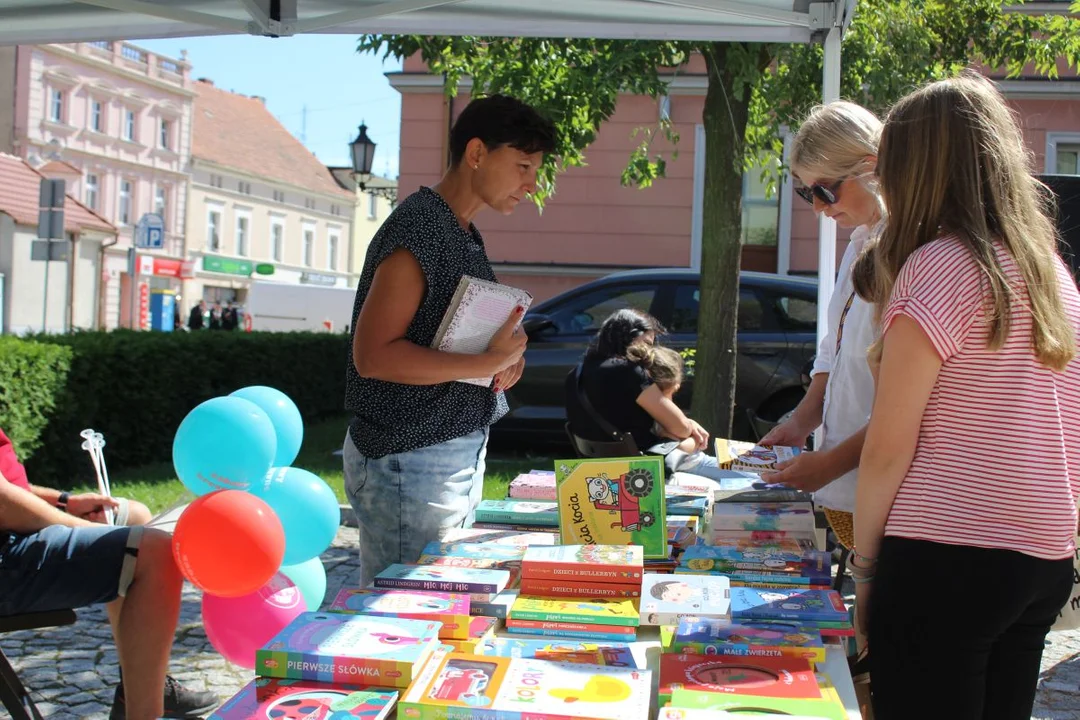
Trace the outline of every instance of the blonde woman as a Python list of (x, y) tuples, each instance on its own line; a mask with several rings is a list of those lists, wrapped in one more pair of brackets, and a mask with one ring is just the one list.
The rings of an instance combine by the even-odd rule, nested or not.
[(866, 353), (873, 340), (872, 306), (854, 294), (850, 271), (855, 258), (863, 250), (872, 228), (881, 219), (881, 206), (873, 174), (882, 124), (869, 110), (849, 102), (839, 101), (814, 109), (800, 127), (792, 146), (792, 171), (802, 185), (796, 192), (818, 212), (833, 218), (842, 227), (855, 228), (842, 259), (828, 315), (829, 326), (815, 359), (812, 384), (790, 420), (772, 430), (761, 441), (765, 444), (803, 446), (818, 425), (823, 429), (823, 444), (815, 452), (803, 453), (767, 479), (815, 493), (815, 502), (823, 507), (840, 543), (849, 549), (853, 543), (852, 513), (855, 508), (856, 471), (875, 391)]
[(878, 363), (876, 397), (859, 467), (856, 509), (856, 543), (850, 563), (856, 582), (860, 623), (868, 630), (875, 716), (881, 720), (918, 717), (1020, 719), (1031, 715), (1045, 636), (1070, 593), (1080, 477), (1080, 362), (1074, 360), (1080, 325), (1080, 294), (1057, 252), (1055, 230), (1044, 202), (1045, 188), (1033, 177), (1021, 132), (1001, 96), (987, 79), (966, 75), (926, 86), (898, 102), (887, 118), (879, 149), (878, 174), (889, 215), (879, 240), (856, 263), (854, 278), (860, 296), (876, 303), (883, 337), (872, 349), (871, 362)]

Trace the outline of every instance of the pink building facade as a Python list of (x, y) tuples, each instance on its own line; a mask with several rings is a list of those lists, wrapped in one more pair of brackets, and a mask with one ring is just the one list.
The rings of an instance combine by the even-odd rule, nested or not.
[[(133, 311), (138, 313), (138, 304), (132, 302), (132, 288), (138, 288), (140, 298), (152, 290), (179, 291), (188, 168), (190, 162), (193, 88), (187, 61), (163, 57), (121, 41), (0, 48), (0, 149), (15, 154), (37, 167), (57, 157), (77, 169), (80, 175), (68, 182), (68, 191), (119, 228), (118, 241), (105, 249), (101, 270), (100, 323), (105, 329), (131, 325)], [(161, 274), (131, 276), (128, 272), (128, 249), (133, 247), (135, 225), (145, 213), (158, 213), (164, 221), (164, 247), (159, 250), (139, 250), (140, 255), (161, 257), (161, 262), (139, 262), (136, 267), (162, 268)]]
[[(604, 124), (586, 155), (587, 166), (568, 170), (558, 178), (556, 195), (549, 200), (541, 215), (532, 204), (522, 204), (511, 217), (483, 214), (477, 220), (500, 281), (527, 289), (539, 301), (616, 270), (641, 267), (699, 267), (701, 235), (701, 208), (704, 177), (704, 134), (701, 122), (707, 80), (703, 68), (692, 64), (671, 81), (669, 96), (661, 102), (645, 97), (623, 96), (612, 119)], [(795, 193), (789, 176), (770, 197), (755, 173), (748, 173), (743, 182), (743, 268), (783, 273), (817, 274), (818, 222), (812, 210)], [(438, 180), (447, 162), (447, 129), (468, 100), (469, 86), (464, 84), (457, 98), (447, 99), (442, 91), (442, 78), (428, 73), (421, 59), (409, 58), (400, 73), (390, 75), (391, 84), (402, 93), (399, 193), (401, 197)], [(1080, 174), (1080, 80), (1051, 81), (1032, 79), (999, 82), (1021, 119), (1038, 171)], [(679, 135), (678, 156), (668, 161), (667, 176), (646, 190), (622, 187), (619, 179), (631, 151), (641, 139), (632, 137), (635, 128), (655, 125), (661, 112), (668, 113)], [(840, 229), (836, 258), (841, 258), (850, 233)]]

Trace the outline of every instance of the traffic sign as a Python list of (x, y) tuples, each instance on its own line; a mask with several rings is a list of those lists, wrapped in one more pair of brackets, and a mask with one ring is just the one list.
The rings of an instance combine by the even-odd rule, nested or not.
[(136, 247), (146, 249), (162, 249), (164, 245), (164, 221), (160, 215), (153, 213), (146, 213), (141, 217), (136, 226)]

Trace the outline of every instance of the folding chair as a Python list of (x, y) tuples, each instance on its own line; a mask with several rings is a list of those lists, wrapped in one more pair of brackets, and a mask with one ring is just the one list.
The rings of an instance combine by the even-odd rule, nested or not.
[[(44, 720), (30, 696), (29, 692), (22, 683), (4, 653), (0, 649), (0, 701), (10, 714), (13, 720)], [(71, 625), (77, 620), (74, 610), (58, 610), (52, 611), (0, 617), (0, 634), (18, 631)]]

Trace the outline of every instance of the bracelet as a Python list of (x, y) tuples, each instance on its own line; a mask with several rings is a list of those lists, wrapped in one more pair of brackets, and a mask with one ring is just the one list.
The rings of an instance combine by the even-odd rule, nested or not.
[(57, 508), (66, 512), (68, 503), (70, 496), (70, 492), (61, 492), (58, 497), (56, 504)]
[(858, 576), (853, 574), (852, 579), (855, 584), (863, 584), (871, 582), (874, 578), (874, 575), (864, 576)]
[(860, 554), (857, 549), (853, 547), (850, 552), (850, 558), (865, 562), (867, 566), (871, 566), (877, 563), (877, 557), (868, 557)]

